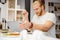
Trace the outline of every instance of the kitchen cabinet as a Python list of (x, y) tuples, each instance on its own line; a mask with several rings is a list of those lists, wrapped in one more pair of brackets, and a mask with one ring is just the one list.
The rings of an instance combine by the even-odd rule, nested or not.
[(25, 0), (7, 0), (7, 16), (6, 14), (7, 18), (6, 16), (7, 21), (17, 21), (22, 22), (22, 12), (24, 8), (25, 10)]

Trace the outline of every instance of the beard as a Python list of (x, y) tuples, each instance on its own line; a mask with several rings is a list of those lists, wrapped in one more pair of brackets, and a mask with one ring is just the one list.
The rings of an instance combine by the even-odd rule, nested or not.
[(36, 13), (37, 16), (41, 16), (42, 15), (42, 11)]

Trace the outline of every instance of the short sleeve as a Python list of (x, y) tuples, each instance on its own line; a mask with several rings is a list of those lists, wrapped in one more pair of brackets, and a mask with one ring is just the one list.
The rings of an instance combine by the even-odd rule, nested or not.
[(55, 25), (56, 23), (56, 18), (55, 14), (51, 14), (53, 13), (49, 14), (47, 20), (52, 21)]

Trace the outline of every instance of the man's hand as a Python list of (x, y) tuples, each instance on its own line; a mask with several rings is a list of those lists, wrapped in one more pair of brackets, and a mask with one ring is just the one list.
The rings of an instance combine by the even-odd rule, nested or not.
[(29, 31), (31, 31), (33, 26), (32, 26), (31, 22), (27, 22), (25, 23), (27, 27), (25, 28)]
[(23, 29), (21, 30), (25, 29), (25, 27), (24, 23), (20, 24), (19, 25), (20, 29)]
[(22, 24), (20, 24), (20, 28), (23, 29), (29, 29), (27, 30), (31, 29), (31, 24), (28, 19), (28, 12), (25, 10), (23, 10), (22, 15), (23, 21), (22, 19)]
[(22, 15), (23, 21), (27, 20), (28, 22), (28, 12), (25, 10), (23, 10)]
[(23, 23), (19, 25), (21, 29), (29, 29), (27, 30), (31, 29), (31, 23), (27, 21), (24, 21)]
[(22, 24), (19, 25), (21, 29), (24, 29), (28, 26), (25, 24), (29, 24), (26, 22), (29, 22), (28, 17), (28, 12), (25, 10), (22, 11), (22, 16), (23, 20), (22, 18)]

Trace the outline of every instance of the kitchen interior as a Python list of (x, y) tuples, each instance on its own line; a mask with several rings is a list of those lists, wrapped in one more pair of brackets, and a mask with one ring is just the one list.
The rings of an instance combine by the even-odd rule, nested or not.
[[(22, 13), (21, 13), (23, 9), (26, 9), (29, 13), (29, 22), (31, 20), (34, 14), (34, 12), (32, 11), (34, 11), (31, 5), (32, 5), (32, 4), (34, 0), (0, 0), (0, 33), (3, 32), (1, 33), (12, 31), (13, 34), (13, 32), (19, 34), (17, 33), (21, 31), (20, 27), (19, 29), (19, 24), (23, 23), (22, 22)], [(60, 0), (45, 0), (45, 7), (46, 9), (45, 10), (52, 13), (55, 13), (57, 19), (56, 24), (56, 38), (59, 38), (60, 40)], [(2, 35), (1, 34), (1, 36), (2, 36)]]

